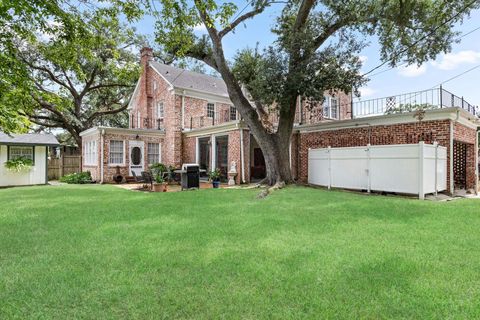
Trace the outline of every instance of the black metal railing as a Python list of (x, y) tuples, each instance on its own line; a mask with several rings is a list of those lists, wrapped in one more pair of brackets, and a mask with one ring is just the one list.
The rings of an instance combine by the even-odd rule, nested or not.
[(362, 101), (357, 101), (352, 103), (353, 113), (353, 118), (375, 115), (389, 114), (409, 112), (421, 110), (430, 110), (443, 108), (458, 107), (463, 109), (476, 116), (480, 115), (478, 106), (475, 106), (468, 102), (462, 97), (457, 96), (441, 87), (432, 89), (381, 98)]
[(143, 129), (164, 130), (165, 126), (164, 125), (164, 120), (163, 118), (157, 119), (145, 117), (136, 117), (135, 115), (131, 115), (130, 118), (130, 128)]
[(187, 119), (188, 123), (186, 125), (190, 130), (193, 129), (201, 128), (218, 125), (226, 123), (240, 120), (239, 114), (230, 110), (221, 110), (214, 112), (210, 113), (206, 113), (202, 115), (198, 116), (191, 116)]

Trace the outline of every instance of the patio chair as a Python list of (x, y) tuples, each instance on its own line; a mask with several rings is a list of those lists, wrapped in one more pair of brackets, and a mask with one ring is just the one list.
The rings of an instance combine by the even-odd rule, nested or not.
[(137, 176), (135, 172), (136, 171), (132, 171), (132, 175), (137, 183), (143, 183), (144, 181), (144, 180), (141, 176)]
[(141, 174), (143, 180), (144, 186), (150, 184), (150, 190), (154, 189), (153, 188), (153, 177), (151, 173), (149, 172), (142, 171)]

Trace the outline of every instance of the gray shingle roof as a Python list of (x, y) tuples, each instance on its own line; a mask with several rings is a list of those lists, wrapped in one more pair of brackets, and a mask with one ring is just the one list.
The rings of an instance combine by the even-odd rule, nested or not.
[(182, 69), (167, 65), (154, 61), (150, 61), (150, 65), (156, 70), (168, 81), (176, 88), (196, 90), (229, 98), (226, 86), (223, 79), (203, 74)]
[(11, 134), (10, 136), (0, 131), (0, 144), (36, 145), (59, 145), (59, 142), (53, 134)]

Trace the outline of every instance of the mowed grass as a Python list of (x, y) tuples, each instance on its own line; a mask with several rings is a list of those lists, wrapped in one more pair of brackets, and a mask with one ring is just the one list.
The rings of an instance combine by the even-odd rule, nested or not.
[(122, 318), (153, 319), (235, 319), (364, 318), (469, 319), (480, 318), (480, 200), (469, 200), (441, 203), (296, 187), (290, 187), (276, 192), (264, 200), (256, 200), (257, 190), (207, 190), (162, 194), (131, 192), (111, 186), (56, 186), (0, 189), (0, 319), (66, 319), (70, 318), (103, 319)]

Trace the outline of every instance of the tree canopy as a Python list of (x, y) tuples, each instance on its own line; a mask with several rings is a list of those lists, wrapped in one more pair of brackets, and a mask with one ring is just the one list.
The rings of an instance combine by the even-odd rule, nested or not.
[[(298, 0), (292, 1), (258, 0), (250, 1), (241, 11), (234, 2), (219, 2), (212, 0), (175, 1), (161, 0), (162, 6), (156, 13), (156, 40), (169, 52), (174, 55), (191, 57), (202, 61), (220, 73), (227, 86), (230, 97), (260, 145), (266, 158), (268, 183), (273, 183), (292, 180), (288, 163), (288, 145), (292, 132), (297, 99), (322, 100), (325, 91), (355, 91), (369, 79), (360, 72), (361, 63), (358, 55), (367, 43), (367, 37), (376, 37), (380, 46), (380, 57), (383, 62), (393, 67), (400, 63), (420, 64), (450, 50), (458, 35), (453, 28), (472, 10), (479, 7), (479, 1), (465, 0), (454, 1), (432, 0)], [(272, 5), (279, 5), (282, 9), (271, 30), (276, 36), (275, 42), (261, 50), (249, 48), (241, 49), (231, 61), (224, 54), (223, 39), (233, 33), (238, 26), (259, 15)], [(278, 113), (278, 124), (273, 132), (264, 120), (274, 105), (273, 112)], [(198, 24), (205, 25), (207, 35), (198, 35), (193, 31)]]
[[(127, 109), (129, 99), (139, 75), (138, 57), (133, 49), (140, 47), (143, 38), (136, 35), (134, 30), (120, 23), (118, 15), (100, 9), (91, 12), (87, 11), (77, 12), (77, 16), (82, 23), (81, 28), (69, 30), (67, 38), (55, 30), (31, 37), (12, 37), (11, 41), (13, 45), (9, 52), (11, 59), (18, 67), (2, 78), (3, 82), (8, 84), (11, 89), (7, 91), (8, 97), (5, 101), (5, 106), (15, 107), (33, 123), (46, 128), (62, 128), (68, 131), (79, 145), (81, 144), (80, 132), (92, 126), (110, 121), (118, 123), (119, 119), (110, 117)], [(65, 26), (60, 22), (54, 26), (60, 30)]]

